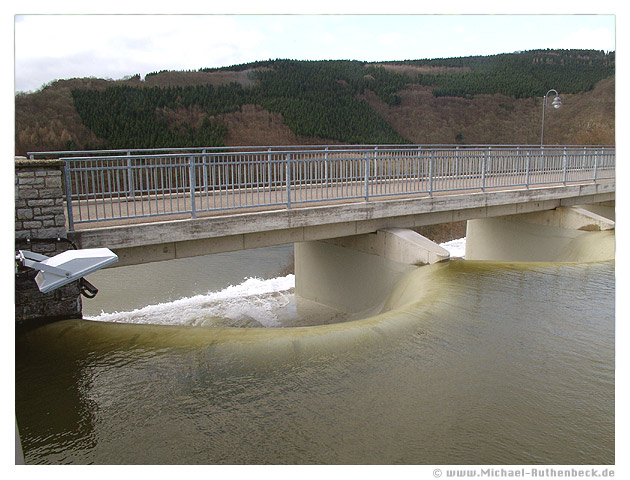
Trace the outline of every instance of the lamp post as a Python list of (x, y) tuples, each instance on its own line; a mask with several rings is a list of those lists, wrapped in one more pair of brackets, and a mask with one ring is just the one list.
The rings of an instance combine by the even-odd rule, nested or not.
[(555, 89), (550, 89), (545, 95), (543, 101), (542, 123), (541, 140), (541, 149), (544, 142), (544, 131), (545, 113), (545, 109), (548, 95), (553, 91), (556, 95), (552, 102), (552, 106), (557, 110), (562, 104), (561, 100), (558, 93)]

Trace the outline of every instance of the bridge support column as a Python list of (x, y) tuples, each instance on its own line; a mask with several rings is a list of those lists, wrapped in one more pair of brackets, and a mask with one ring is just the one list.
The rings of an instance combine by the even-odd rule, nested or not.
[[(559, 207), (553, 210), (498, 217), (468, 220), (466, 239), (466, 260), (474, 260), (544, 262), (585, 261), (606, 260), (614, 258), (614, 237), (611, 233), (614, 229), (614, 221), (601, 215), (601, 213), (610, 212), (611, 207), (601, 206), (586, 206), (584, 207)], [(593, 242), (594, 236), (586, 236), (587, 232), (601, 232)]]
[[(63, 198), (62, 177), (64, 162), (56, 160), (29, 160), (18, 157), (15, 161), (15, 250), (27, 250), (50, 256), (60, 253), (71, 247), (70, 243), (62, 241), (66, 238), (66, 223)], [(45, 294), (40, 292), (34, 280), (37, 271), (21, 267), (15, 274), (15, 310), (16, 322), (29, 324), (61, 318), (82, 318), (82, 309), (79, 282), (75, 282)]]
[(387, 298), (394, 284), (406, 273), (419, 265), (432, 264), (449, 258), (448, 251), (417, 233), (408, 229), (393, 228), (381, 230), (371, 234), (358, 235), (327, 240), (295, 243), (295, 256), (296, 294), (300, 297), (330, 306), (347, 313), (357, 313), (370, 311), (380, 306)]

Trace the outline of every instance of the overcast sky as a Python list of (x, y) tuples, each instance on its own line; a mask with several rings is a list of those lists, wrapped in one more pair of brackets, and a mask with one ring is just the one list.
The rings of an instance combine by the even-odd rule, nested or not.
[(27, 14), (14, 16), (15, 50), (15, 91), (32, 91), (55, 79), (82, 77), (117, 78), (163, 70), (194, 70), (276, 58), (307, 59), (348, 59), (373, 61), (485, 55), (543, 48), (615, 50), (615, 14), (581, 15), (415, 15), (411, 14), (363, 15), (320, 14), (260, 15), (58, 15)]

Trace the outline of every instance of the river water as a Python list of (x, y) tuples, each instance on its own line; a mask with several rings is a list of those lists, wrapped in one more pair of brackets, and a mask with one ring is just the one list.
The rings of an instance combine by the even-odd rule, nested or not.
[[(293, 293), (292, 245), (105, 270), (88, 278), (101, 290), (94, 300), (84, 300), (84, 320), (66, 320), (18, 334), (16, 344), (16, 411), (26, 463), (40, 464), (570, 464), (614, 464), (615, 283), (614, 260), (567, 263), (523, 263), (453, 260), (442, 264), (409, 269), (396, 284), (379, 314), (360, 317), (298, 300)], [(610, 235), (591, 234), (594, 242), (610, 241)]]

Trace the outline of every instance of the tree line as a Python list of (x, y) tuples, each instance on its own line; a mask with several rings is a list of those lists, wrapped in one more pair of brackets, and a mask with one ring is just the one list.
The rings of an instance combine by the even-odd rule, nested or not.
[[(364, 67), (360, 62), (314, 62), (278, 61), (272, 70), (256, 71), (257, 86), (248, 90), (237, 83), (215, 87), (211, 85), (157, 87), (113, 86), (100, 90), (76, 89), (72, 91), (74, 105), (83, 122), (97, 136), (106, 140), (105, 148), (121, 148), (132, 145), (138, 148), (158, 148), (170, 146), (223, 146), (228, 128), (214, 119), (216, 115), (236, 111), (244, 104), (257, 104), (268, 110), (282, 114), (287, 125), (298, 135), (326, 138), (349, 143), (403, 143), (407, 142), (375, 111), (363, 100), (356, 98), (368, 88), (372, 89), (387, 102), (393, 105), (396, 101), (394, 92), (404, 87), (405, 83), (398, 75), (384, 73), (384, 68)], [(176, 116), (168, 114), (178, 110), (185, 111), (194, 107), (201, 109), (204, 115), (200, 125), (192, 125), (185, 120), (173, 121)]]
[[(393, 108), (401, 103), (399, 92), (413, 83), (433, 87), (433, 96), (450, 96), (469, 97), (480, 94), (502, 94), (518, 98), (543, 96), (550, 87), (562, 93), (577, 93), (591, 89), (599, 80), (614, 75), (614, 54), (588, 50), (539, 50), (522, 53), (443, 59), (411, 60), (389, 63), (393, 65), (457, 67), (458, 71), (446, 73), (419, 73), (413, 76), (367, 62), (344, 60), (322, 61), (270, 60), (214, 69), (201, 69), (207, 72), (222, 70), (239, 71), (249, 70), (257, 82), (250, 89), (236, 83), (215, 87), (211, 85), (156, 87), (121, 85), (98, 89), (77, 88), (72, 90), (74, 105), (85, 126), (105, 142), (100, 148), (154, 148), (200, 146), (223, 146), (227, 135), (227, 126), (216, 119), (217, 115), (236, 111), (246, 104), (257, 104), (270, 111), (280, 113), (294, 134), (351, 143), (409, 143), (361, 97), (368, 89)], [(193, 121), (190, 113), (194, 109), (197, 113)]]
[(440, 59), (412, 60), (395, 63), (404, 65), (460, 68), (465, 71), (455, 73), (421, 74), (414, 78), (414, 82), (425, 85), (434, 86), (433, 95), (437, 97), (444, 96), (470, 97), (479, 94), (502, 94), (516, 98), (542, 97), (551, 87), (563, 93), (578, 93), (590, 90), (601, 80), (615, 74), (615, 52), (606, 53), (602, 51), (586, 50), (534, 50), (520, 53)]

